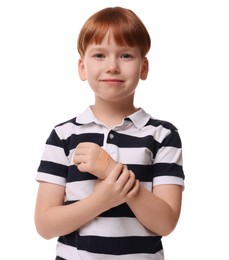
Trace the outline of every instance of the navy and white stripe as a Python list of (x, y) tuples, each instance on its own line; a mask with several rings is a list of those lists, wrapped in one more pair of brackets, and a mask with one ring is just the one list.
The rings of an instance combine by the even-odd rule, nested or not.
[[(66, 191), (65, 204), (76, 202), (88, 196), (93, 190), (95, 183), (96, 177), (88, 173), (81, 173), (73, 162), (73, 158), (75, 147), (81, 142), (92, 142), (96, 143), (102, 147), (111, 155), (114, 160), (127, 165), (134, 173), (144, 187), (150, 191), (155, 185), (168, 184), (184, 185), (184, 175), (182, 165), (182, 152), (181, 141), (177, 129), (170, 123), (153, 118), (142, 109), (131, 115), (127, 118), (119, 125), (111, 129), (105, 126), (95, 118), (89, 107), (86, 111), (75, 118), (56, 126), (47, 140), (45, 149), (38, 169), (37, 178), (38, 181), (44, 181), (65, 186)], [(160, 260), (164, 259), (161, 238), (145, 228), (135, 217), (127, 204), (122, 204), (103, 213), (99, 216), (71, 234), (58, 238), (57, 255), (64, 259), (107, 259), (149, 259)]]

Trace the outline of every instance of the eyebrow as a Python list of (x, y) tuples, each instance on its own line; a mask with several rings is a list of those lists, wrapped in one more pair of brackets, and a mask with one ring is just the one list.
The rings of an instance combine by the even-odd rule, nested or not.
[[(92, 46), (90, 50), (89, 51), (89, 52), (93, 51), (94, 53), (95, 51), (98, 52), (108, 51), (106, 50), (110, 48), (108, 47), (95, 46), (97, 45), (93, 46)], [(119, 51), (123, 52), (128, 51), (126, 52), (130, 51), (134, 51), (138, 48), (137, 47), (123, 46), (118, 46), (119, 50)]]

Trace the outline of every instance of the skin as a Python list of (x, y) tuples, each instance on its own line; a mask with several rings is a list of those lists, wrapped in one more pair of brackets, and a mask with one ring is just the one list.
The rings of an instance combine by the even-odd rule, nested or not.
[[(45, 182), (40, 182), (38, 191), (35, 214), (35, 222), (38, 233), (42, 236), (47, 239), (67, 234), (74, 231), (103, 212), (111, 208), (126, 202), (140, 222), (147, 228), (156, 234), (164, 236), (172, 232), (176, 225), (180, 214), (182, 195), (182, 187), (175, 185), (164, 185), (156, 186), (151, 192), (145, 189), (135, 177), (134, 173), (127, 168), (126, 166), (116, 162), (111, 158), (106, 169), (102, 171), (96, 168), (95, 166), (102, 148), (93, 143), (86, 142), (78, 145), (73, 159), (76, 166), (83, 172), (89, 172), (98, 177), (97, 182), (93, 191), (87, 198), (69, 205), (63, 206), (65, 191), (65, 187)], [(111, 128), (121, 123), (124, 118), (138, 110), (134, 106), (134, 96), (136, 88), (140, 79), (146, 80), (148, 72), (148, 61), (145, 57), (141, 57), (140, 49), (136, 47), (118, 46), (112, 37), (112, 33), (108, 32), (100, 45), (90, 44), (86, 50), (85, 55), (79, 59), (78, 66), (79, 75), (82, 80), (87, 80), (95, 96), (95, 103), (91, 107), (97, 119), (101, 121), (106, 125)]]

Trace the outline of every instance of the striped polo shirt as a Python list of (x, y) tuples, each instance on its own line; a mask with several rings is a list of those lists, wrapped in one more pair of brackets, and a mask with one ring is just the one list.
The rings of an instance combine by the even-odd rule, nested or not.
[[(124, 119), (121, 124), (116, 126), (111, 129), (96, 119), (90, 107), (88, 107), (85, 111), (78, 116), (74, 118), (56, 126), (51, 133), (47, 140), (36, 178), (37, 181), (43, 181), (65, 186), (65, 205), (76, 202), (90, 195), (95, 185), (96, 177), (89, 173), (84, 173), (80, 172), (73, 162), (73, 157), (76, 146), (82, 142), (93, 142), (97, 144), (107, 151), (115, 161), (125, 164), (135, 173), (136, 177), (147, 190), (152, 191), (153, 186), (164, 184), (169, 184), (184, 185), (184, 175), (182, 165), (182, 158), (181, 141), (177, 130), (171, 123), (153, 118), (142, 109), (141, 109)], [(59, 237), (57, 243), (57, 259), (77, 260), (76, 259), (90, 260), (105, 259), (103, 260), (117, 259), (134, 260), (147, 259), (160, 260), (164, 259), (161, 237), (155, 234), (146, 228), (140, 223), (126, 203), (104, 212), (100, 215), (77, 230), (67, 235)]]

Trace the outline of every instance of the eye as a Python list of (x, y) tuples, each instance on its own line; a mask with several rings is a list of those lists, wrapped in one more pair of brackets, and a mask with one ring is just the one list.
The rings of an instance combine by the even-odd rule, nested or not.
[(101, 53), (97, 53), (93, 55), (93, 57), (98, 58), (105, 58), (105, 55)]
[(120, 56), (120, 57), (125, 59), (129, 59), (132, 58), (132, 55), (127, 53), (125, 53)]

